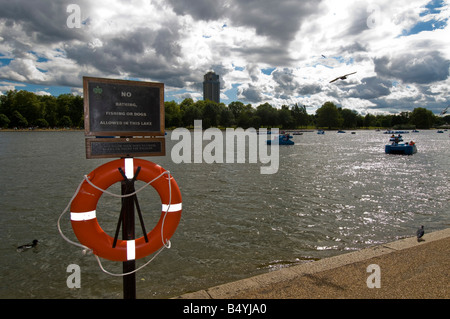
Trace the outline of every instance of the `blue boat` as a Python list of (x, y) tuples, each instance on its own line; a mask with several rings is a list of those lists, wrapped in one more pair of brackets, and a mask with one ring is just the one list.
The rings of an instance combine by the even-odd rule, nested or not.
[(325, 131), (321, 130), (318, 130), (317, 134), (325, 134)]
[[(278, 145), (292, 145), (296, 144), (290, 139), (294, 137), (288, 134), (284, 134), (286, 135), (279, 135)], [(272, 140), (267, 140), (267, 145), (272, 145)]]
[(387, 130), (389, 131), (385, 131), (384, 134), (407, 134), (410, 132), (408, 131), (397, 131)]
[(417, 148), (414, 142), (406, 143), (397, 143), (393, 142), (395, 143), (385, 145), (385, 153), (388, 154), (413, 155), (417, 152)]

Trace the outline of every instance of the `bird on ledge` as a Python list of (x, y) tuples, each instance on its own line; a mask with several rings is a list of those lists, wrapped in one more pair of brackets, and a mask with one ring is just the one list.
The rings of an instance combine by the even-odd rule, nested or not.
[(421, 241), (422, 236), (423, 238), (424, 232), (424, 226), (422, 225), (417, 231), (416, 236), (417, 234), (417, 240), (418, 242)]

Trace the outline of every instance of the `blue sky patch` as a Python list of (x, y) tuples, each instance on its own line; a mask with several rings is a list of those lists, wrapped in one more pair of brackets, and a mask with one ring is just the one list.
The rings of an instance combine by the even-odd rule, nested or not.
[(267, 75), (271, 75), (271, 73), (277, 68), (273, 67), (271, 68), (261, 69), (262, 73), (266, 74)]
[(23, 90), (36, 93), (41, 92), (47, 92), (52, 95), (54, 96), (58, 96), (62, 94), (67, 94), (71, 93), (71, 87), (55, 86), (44, 85), (34, 84), (22, 83), (10, 81), (1, 81), (0, 86), (5, 86), (10, 85), (15, 87), (18, 91)]
[(440, 9), (445, 6), (445, 1), (443, 0), (432, 0), (424, 7), (425, 9), (420, 15), (421, 17), (424, 16), (431, 14), (437, 14), (441, 12), (441, 10)]
[[(438, 20), (433, 18), (429, 19), (425, 18), (427, 20), (423, 20), (416, 23), (411, 29), (407, 30), (403, 30), (402, 36), (408, 36), (420, 33), (420, 32), (437, 30), (438, 29), (442, 29), (446, 27), (448, 22), (448, 18), (444, 20)], [(441, 0), (432, 0), (425, 6), (423, 11), (418, 15), (422, 18), (432, 15), (438, 14), (441, 12), (441, 8), (445, 6), (445, 1)]]
[(437, 29), (441, 29), (445, 28), (447, 24), (447, 20), (442, 21), (438, 21), (433, 19), (433, 20), (428, 21), (424, 22), (423, 21), (419, 22), (408, 31), (404, 31), (402, 35), (407, 36), (420, 33), (421, 32), (428, 31), (432, 31)]

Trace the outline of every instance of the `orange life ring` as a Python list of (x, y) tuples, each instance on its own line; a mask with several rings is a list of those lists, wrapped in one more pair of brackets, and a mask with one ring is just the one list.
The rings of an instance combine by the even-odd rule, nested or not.
[[(171, 195), (169, 189), (169, 174), (165, 174), (151, 183), (159, 194), (162, 204), (162, 212), (158, 224), (147, 234), (148, 242), (146, 242), (144, 236), (134, 240), (117, 240), (116, 245), (113, 249), (114, 238), (105, 233), (98, 223), (96, 216), (96, 210), (98, 202), (103, 192), (91, 185), (85, 180), (82, 184), (76, 196), (71, 203), (71, 222), (74, 232), (80, 243), (92, 249), (95, 255), (113, 261), (124, 261), (140, 259), (149, 255), (162, 248), (173, 235), (180, 221), (182, 209), (181, 193), (174, 178), (170, 175), (170, 183)], [(136, 179), (148, 183), (167, 171), (155, 163), (140, 159), (127, 158), (112, 161), (98, 167), (87, 176), (90, 182), (101, 189), (106, 190), (112, 185), (124, 179), (118, 168), (122, 169), (129, 179), (140, 166), (140, 171)]]

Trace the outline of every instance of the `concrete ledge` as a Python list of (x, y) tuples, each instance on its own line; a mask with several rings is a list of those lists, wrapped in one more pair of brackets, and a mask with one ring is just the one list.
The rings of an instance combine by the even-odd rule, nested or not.
[[(390, 243), (384, 244), (383, 246), (391, 249), (398, 250), (406, 249), (414, 247), (416, 247), (418, 244), (416, 237), (409, 237), (411, 238), (407, 238)], [(427, 243), (443, 239), (450, 237), (450, 228), (442, 230), (438, 231), (437, 231), (427, 234), (423, 237), (423, 241), (420, 242), (422, 243)]]
[[(292, 281), (308, 278), (318, 278), (314, 274), (325, 273), (331, 270), (336, 271), (339, 267), (341, 272), (348, 271), (342, 268), (349, 267), (349, 271), (354, 271), (354, 265), (372, 259), (379, 263), (381, 258), (388, 257), (392, 259), (394, 255), (407, 250), (416, 248), (422, 252), (422, 254), (427, 252), (426, 247), (434, 243), (438, 244), (440, 240), (450, 241), (450, 229), (446, 229), (424, 235), (422, 242), (418, 242), (416, 237), (402, 239), (397, 241), (368, 248), (353, 252), (285, 268), (234, 282), (224, 284), (204, 290), (185, 294), (174, 298), (179, 299), (217, 299), (248, 298), (245, 296), (253, 296), (264, 297), (264, 291), (267, 291), (268, 298), (279, 298), (271, 291), (271, 287), (284, 285), (288, 288), (279, 288), (282, 289), (288, 289)], [(449, 258), (448, 253), (440, 251), (436, 253), (439, 258), (444, 258), (444, 264), (449, 263)], [(409, 268), (408, 259), (403, 257), (405, 266)], [(353, 277), (351, 272), (343, 275), (344, 281), (346, 276)], [(448, 243), (442, 243), (443, 249), (447, 249)], [(395, 267), (400, 268), (403, 266), (396, 261)], [(442, 277), (447, 279), (446, 285), (448, 285), (448, 277)], [(299, 287), (291, 287), (295, 291)], [(446, 295), (445, 298), (450, 298), (450, 295)], [(419, 276), (424, 277), (423, 272)], [(329, 285), (337, 287), (337, 284)]]

